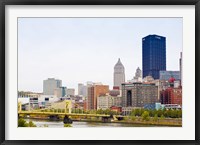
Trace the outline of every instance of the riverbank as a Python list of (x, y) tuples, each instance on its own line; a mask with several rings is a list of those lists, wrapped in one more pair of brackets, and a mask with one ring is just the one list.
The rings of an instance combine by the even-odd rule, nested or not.
[[(182, 118), (159, 118), (156, 120), (153, 119), (155, 118), (150, 118), (149, 121), (145, 121), (140, 117), (136, 117), (133, 119), (132, 119), (128, 117), (124, 120), (110, 120), (112, 121), (107, 123), (114, 123), (131, 124), (144, 125), (144, 126), (148, 125), (153, 126), (160, 126), (177, 127), (182, 127)], [(73, 121), (78, 122), (97, 122), (101, 123), (102, 122), (101, 118), (71, 118)], [(22, 118), (29, 119), (46, 120), (51, 120), (47, 117), (43, 117), (45, 116), (41, 117), (42, 116), (38, 117), (34, 116), (35, 117), (24, 117)], [(52, 120), (50, 121), (63, 121), (63, 118), (58, 118), (60, 119)]]

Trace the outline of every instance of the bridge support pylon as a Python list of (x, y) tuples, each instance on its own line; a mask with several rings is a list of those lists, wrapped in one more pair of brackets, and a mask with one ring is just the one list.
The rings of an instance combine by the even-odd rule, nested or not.
[(72, 106), (71, 100), (65, 100), (65, 113), (67, 113), (71, 114)]

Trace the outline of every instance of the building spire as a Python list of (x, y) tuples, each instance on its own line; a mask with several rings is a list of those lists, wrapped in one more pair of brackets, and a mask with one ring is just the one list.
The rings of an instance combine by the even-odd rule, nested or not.
[(118, 63), (120, 63), (121, 62), (119, 57), (118, 59)]
[(114, 69), (114, 85), (113, 86), (121, 88), (121, 84), (125, 82), (125, 70), (123, 64), (121, 62), (120, 58), (118, 58), (118, 62), (115, 64)]

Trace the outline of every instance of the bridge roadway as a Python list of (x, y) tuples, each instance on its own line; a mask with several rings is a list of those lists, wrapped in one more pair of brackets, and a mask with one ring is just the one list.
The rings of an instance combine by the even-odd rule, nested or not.
[(83, 116), (88, 117), (86, 116), (91, 117), (110, 117), (110, 115), (100, 114), (88, 114), (74, 113), (70, 113), (56, 112), (46, 112), (32, 111), (18, 111), (18, 114), (21, 115), (62, 115), (60, 116), (64, 115), (65, 117), (65, 115), (70, 116)]
[(116, 120), (120, 120), (125, 116), (118, 115), (114, 115), (98, 114), (86, 114), (76, 113), (72, 113), (56, 112), (48, 112), (32, 111), (18, 111), (18, 115), (20, 116), (21, 115), (37, 115), (52, 116), (54, 117), (59, 116), (77, 116), (92, 117), (100, 117), (102, 118), (102, 122), (111, 122), (112, 119)]

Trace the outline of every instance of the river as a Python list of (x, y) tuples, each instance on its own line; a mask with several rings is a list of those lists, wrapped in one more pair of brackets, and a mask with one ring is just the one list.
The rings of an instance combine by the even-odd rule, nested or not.
[[(76, 128), (80, 128), (95, 127), (103, 127), (105, 128), (108, 127), (106, 128), (110, 127), (108, 128), (115, 127), (156, 127), (153, 125), (144, 125), (134, 124), (118, 123), (109, 123), (93, 122), (87, 122), (73, 121), (72, 127)], [(38, 127), (43, 127), (58, 128), (62, 128), (64, 125), (62, 121), (52, 121), (46, 120), (30, 119), (24, 119), (28, 122), (31, 121)]]

